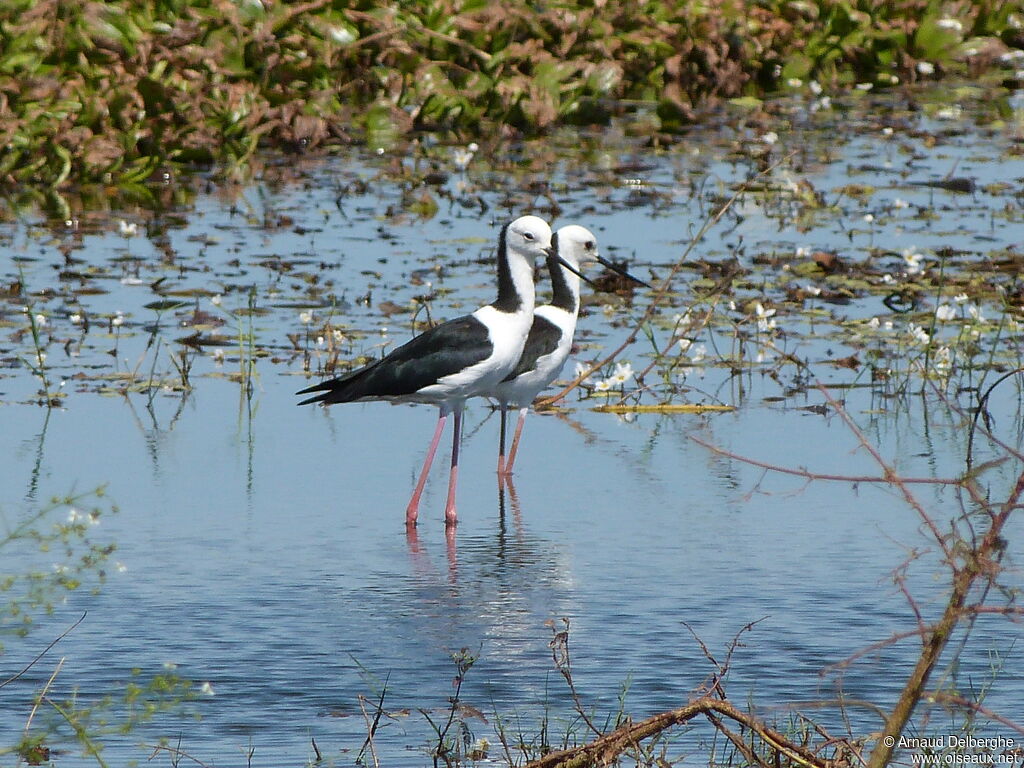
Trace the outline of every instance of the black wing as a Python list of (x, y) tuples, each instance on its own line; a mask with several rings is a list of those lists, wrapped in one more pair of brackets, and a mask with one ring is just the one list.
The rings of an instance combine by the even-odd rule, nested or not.
[(302, 390), (296, 394), (321, 393), (298, 404), (322, 402), (327, 404), (349, 402), (365, 398), (384, 398), (410, 395), (437, 382), (441, 378), (469, 367), (489, 357), (493, 350), (487, 327), (470, 314), (441, 324), (415, 337), (383, 358), (360, 369)]
[(546, 318), (540, 315), (535, 315), (521, 357), (515, 368), (502, 382), (512, 381), (519, 376), (534, 369), (539, 358), (555, 351), (561, 339), (562, 333), (560, 328)]

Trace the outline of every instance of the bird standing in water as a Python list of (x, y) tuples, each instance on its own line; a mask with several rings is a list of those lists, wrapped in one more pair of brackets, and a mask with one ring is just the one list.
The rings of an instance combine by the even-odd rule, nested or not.
[[(597, 262), (640, 285), (647, 285), (599, 255), (595, 236), (587, 229), (578, 225), (567, 225), (557, 230), (552, 239), (555, 252), (546, 259), (553, 289), (551, 302), (535, 308), (533, 321), (521, 356), (515, 367), (490, 393), (499, 403), (501, 417), (498, 474), (503, 478), (511, 475), (526, 415), (535, 397), (559, 375), (570, 353), (579, 311), (581, 270), (585, 264)], [(510, 404), (519, 408), (519, 416), (511, 448), (506, 461), (505, 452), (507, 413)]]
[(406, 526), (416, 525), (420, 499), (448, 414), (454, 414), (452, 458), (445, 515), (446, 526), (457, 524), (456, 492), (463, 409), (467, 398), (488, 393), (511, 372), (519, 361), (534, 318), (534, 266), (537, 256), (549, 257), (552, 253), (550, 225), (538, 217), (530, 215), (518, 218), (501, 229), (497, 255), (498, 299), (470, 314), (440, 324), (419, 335), (381, 359), (355, 371), (301, 390), (298, 394), (320, 393), (299, 403), (337, 403), (378, 400), (434, 404), (439, 408), (439, 418), (422, 470), (406, 512)]

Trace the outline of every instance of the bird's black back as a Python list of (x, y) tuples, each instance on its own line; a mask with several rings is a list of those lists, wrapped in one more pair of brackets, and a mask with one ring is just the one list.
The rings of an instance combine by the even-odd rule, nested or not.
[(458, 372), (486, 359), (493, 351), (487, 327), (472, 315), (466, 315), (438, 325), (415, 337), (383, 358), (360, 369), (302, 390), (296, 394), (320, 393), (303, 401), (299, 405), (321, 402), (326, 404), (350, 402), (362, 399), (387, 399), (411, 395), (447, 376)]

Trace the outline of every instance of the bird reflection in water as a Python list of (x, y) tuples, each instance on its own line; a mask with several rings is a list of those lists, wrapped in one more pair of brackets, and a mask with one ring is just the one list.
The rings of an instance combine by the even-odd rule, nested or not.
[[(499, 561), (504, 561), (509, 553), (508, 514), (511, 510), (512, 523), (514, 530), (514, 545), (520, 549), (527, 543), (520, 500), (511, 476), (499, 477), (498, 488), (498, 522), (495, 555)], [(414, 572), (426, 580), (433, 580), (437, 575), (428, 553), (420, 539), (417, 527), (406, 527), (406, 541)], [(458, 557), (455, 526), (446, 526), (445, 531), (446, 553), (449, 584), (458, 584)]]

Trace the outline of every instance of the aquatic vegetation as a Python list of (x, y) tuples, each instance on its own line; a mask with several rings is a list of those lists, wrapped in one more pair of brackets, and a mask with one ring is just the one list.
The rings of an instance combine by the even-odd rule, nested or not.
[(644, 133), (684, 131), (698, 113), (725, 99), (747, 106), (774, 92), (806, 92), (824, 109), (834, 94), (855, 86), (865, 92), (941, 76), (989, 73), (991, 81), (1017, 82), (1021, 1), (943, 4), (932, 0), (901, 2), (729, 2), (707, 5), (685, 2), (532, 5), (424, 0), (387, 8), (364, 2), (344, 7), (322, 0), (306, 3), (173, 0), (166, 2), (85, 2), (66, 7), (55, 0), (12, 0), (0, 8), (3, 51), (0, 55), (0, 177), (6, 185), (28, 184), (63, 188), (87, 182), (113, 183), (146, 197), (148, 185), (168, 179), (174, 166), (215, 163), (228, 174), (245, 170), (261, 146), (297, 152), (358, 140), (382, 150), (426, 129), (495, 137), (510, 129), (533, 135), (563, 124), (601, 124), (642, 102), (647, 110), (633, 122)]
[[(96, 531), (105, 514), (118, 512), (116, 506), (105, 509), (99, 504), (104, 498), (104, 489), (100, 487), (91, 492), (52, 498), (47, 504), (32, 506), (19, 513), (0, 509), (4, 525), (0, 535), (0, 548), (5, 566), (0, 578), (0, 635), (27, 635), (37, 623), (39, 614), (50, 614), (67, 594), (91, 584), (95, 590), (106, 580), (108, 563), (115, 550), (114, 544), (95, 541)], [(49, 561), (44, 567), (37, 564), (41, 558)], [(4, 648), (0, 642), (0, 655)]]

